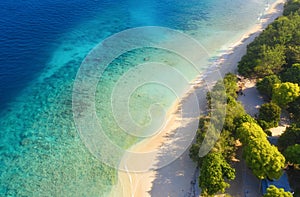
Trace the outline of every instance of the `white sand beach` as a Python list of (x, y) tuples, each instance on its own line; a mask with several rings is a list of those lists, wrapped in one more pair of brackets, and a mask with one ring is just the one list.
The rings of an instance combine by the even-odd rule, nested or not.
[[(191, 161), (188, 154), (188, 148), (184, 153), (173, 162), (157, 170), (150, 170), (146, 172), (132, 172), (118, 171), (118, 182), (113, 188), (110, 196), (119, 197), (144, 197), (149, 196), (160, 197), (173, 196), (171, 197), (182, 196), (196, 196), (194, 195), (200, 192), (195, 190), (196, 171), (196, 164)], [(143, 141), (131, 148), (132, 151), (142, 153), (157, 150), (158, 154), (156, 154), (155, 158), (151, 158), (157, 165), (167, 159), (172, 155), (172, 151), (176, 151), (177, 141), (175, 133), (181, 129), (178, 127), (185, 127), (187, 130), (193, 123), (198, 122), (198, 119), (186, 119), (184, 124), (182, 126), (181, 115), (181, 107), (183, 106), (192, 112), (195, 107), (200, 107), (201, 110), (205, 109), (206, 103), (206, 88), (201, 84), (193, 84), (191, 90), (199, 96), (201, 103), (197, 106), (191, 105), (191, 103), (188, 95), (174, 105), (170, 111), (169, 119), (168, 123), (161, 133)], [(217, 62), (220, 73), (223, 75), (229, 72), (236, 72), (238, 63), (243, 55), (246, 53), (246, 46), (253, 41), (255, 37), (259, 35), (264, 28), (282, 14), (284, 4), (286, 0), (279, 0), (272, 5), (263, 19), (245, 35), (229, 50), (219, 58)], [(148, 161), (139, 161), (147, 164)], [(124, 165), (124, 161), (119, 165)]]

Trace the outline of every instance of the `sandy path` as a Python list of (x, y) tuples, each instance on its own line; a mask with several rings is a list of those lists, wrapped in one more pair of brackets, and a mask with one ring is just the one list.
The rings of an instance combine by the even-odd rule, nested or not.
[[(119, 171), (118, 176), (119, 181), (113, 188), (110, 196), (118, 197), (125, 196), (137, 197), (152, 196), (156, 197), (177, 196), (194, 196), (191, 182), (194, 178), (194, 174), (196, 166), (189, 158), (188, 153), (188, 148), (186, 151), (172, 163), (157, 170), (150, 170), (146, 172), (131, 172)], [(185, 105), (184, 109), (189, 111), (185, 113), (195, 113), (195, 107), (200, 107), (200, 109), (205, 109), (206, 102), (205, 97), (205, 88), (198, 83), (198, 88), (192, 87), (191, 90), (200, 97), (201, 103), (197, 106), (191, 105), (190, 96), (183, 98), (180, 104), (178, 103), (172, 107), (168, 123), (164, 130), (161, 133), (143, 141), (132, 148), (132, 151), (139, 152), (148, 152), (156, 149), (158, 153), (146, 159), (142, 158), (138, 159), (134, 162), (137, 165), (148, 165), (149, 169), (153, 168), (171, 157), (174, 152), (181, 151), (179, 144), (190, 136), (177, 135), (182, 127), (186, 129), (193, 126), (197, 119), (188, 119), (182, 120), (181, 115), (182, 111), (180, 106)], [(254, 27), (248, 33), (242, 37), (240, 41), (229, 50), (216, 62), (222, 75), (229, 72), (235, 72), (237, 68), (237, 64), (246, 52), (246, 46), (270, 23), (282, 13), (283, 7), (285, 0), (279, 0), (273, 4), (266, 15), (259, 24)], [(131, 159), (125, 156), (120, 165), (124, 165), (123, 168), (132, 167), (125, 164)], [(182, 126), (182, 121), (186, 123)]]
[[(253, 117), (255, 117), (255, 115), (258, 115), (260, 106), (265, 103), (265, 102), (262, 95), (260, 94), (256, 88), (256, 83), (253, 81), (247, 81), (244, 86), (243, 91), (242, 90), (243, 94), (238, 97), (238, 101), (240, 101), (244, 107), (245, 111)], [(273, 128), (269, 129), (271, 132), (273, 137), (274, 136), (279, 136), (285, 131), (287, 126), (289, 126), (289, 120), (288, 122), (289, 117), (288, 112), (283, 111), (285, 112), (282, 112), (278, 127)]]
[(245, 111), (253, 117), (255, 117), (255, 115), (258, 115), (259, 109), (262, 104), (266, 102), (264, 101), (263, 97), (260, 94), (256, 88), (256, 82), (247, 81), (244, 85), (243, 90), (242, 89), (243, 95), (238, 96), (238, 101), (239, 101), (243, 104)]
[(226, 193), (230, 194), (231, 196), (238, 197), (245, 197), (243, 196), (250, 197), (256, 197), (261, 196), (260, 191), (260, 180), (256, 177), (254, 176), (252, 172), (247, 166), (245, 160), (242, 159), (242, 147), (240, 146), (237, 151), (237, 158), (241, 161), (239, 162), (235, 162), (233, 165), (236, 171), (236, 176), (235, 180), (231, 181), (230, 182), (231, 187), (226, 190)]

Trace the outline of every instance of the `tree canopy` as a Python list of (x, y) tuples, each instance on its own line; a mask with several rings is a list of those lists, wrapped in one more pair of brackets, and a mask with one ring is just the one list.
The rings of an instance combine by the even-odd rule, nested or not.
[(257, 62), (257, 64), (254, 68), (254, 71), (257, 75), (262, 77), (274, 74), (278, 74), (282, 69), (282, 65), (286, 64), (285, 59), (286, 59), (285, 54), (285, 47), (284, 45), (280, 45), (276, 44), (278, 45), (272, 46), (262, 45), (260, 53), (261, 57)]
[(223, 156), (219, 153), (210, 153), (204, 157), (203, 163), (200, 172), (199, 181), (199, 185), (202, 190), (202, 193), (205, 194), (212, 195), (218, 192), (225, 192), (225, 189), (229, 187), (229, 184), (224, 181), (225, 178), (229, 180), (233, 180), (235, 177), (235, 170), (232, 168), (230, 166), (225, 160)]
[(247, 48), (247, 53), (241, 60), (238, 65), (238, 72), (242, 75), (248, 77), (255, 77), (261, 78), (268, 75), (277, 74), (283, 70), (287, 64), (289, 67), (295, 63), (299, 63), (300, 57), (300, 32), (298, 31), (300, 28), (299, 3), (298, 0), (292, 0), (294, 1), (289, 1), (284, 12), (284, 16), (280, 17), (276, 20), (263, 31), (261, 35), (256, 38)]
[(242, 124), (237, 130), (237, 133), (244, 146), (243, 151), (243, 155), (249, 168), (251, 168), (254, 175), (261, 179), (267, 178), (272, 179), (278, 179), (282, 174), (282, 170), (285, 165), (285, 160), (284, 156), (280, 153), (276, 147), (270, 144), (266, 137), (266, 135), (260, 126), (253, 122), (247, 122)]
[(288, 148), (284, 151), (284, 155), (287, 161), (294, 164), (300, 164), (300, 144), (294, 144), (294, 145), (287, 147)]
[(260, 126), (257, 123), (253, 122), (244, 122), (246, 123), (242, 123), (240, 127), (237, 130), (237, 134), (241, 141), (246, 145), (248, 144), (250, 140), (257, 138), (265, 139), (266, 141), (267, 137), (267, 136)]
[(297, 83), (299, 86), (300, 82), (300, 65), (298, 62), (297, 64), (293, 64), (292, 67), (288, 68), (285, 72), (282, 73), (281, 77), (284, 82), (288, 82)]
[(296, 100), (288, 104), (287, 110), (291, 113), (293, 119), (297, 120), (296, 121), (300, 123), (300, 98), (299, 96)]
[(293, 197), (292, 193), (288, 192), (285, 192), (284, 189), (275, 187), (276, 186), (272, 185), (271, 186), (267, 188), (267, 193), (262, 197)]
[(291, 1), (287, 4), (285, 5), (283, 15), (285, 15), (286, 16), (291, 14), (292, 13), (296, 13), (296, 12), (300, 13), (300, 1), (298, 0), (295, 0)]
[(278, 141), (278, 145), (280, 149), (280, 150), (284, 150), (289, 146), (296, 144), (300, 144), (300, 127), (299, 129), (296, 125), (292, 125), (292, 126), (287, 128), (285, 132), (279, 137)]
[(243, 123), (249, 122), (250, 123), (257, 123), (257, 121), (250, 115), (246, 113), (246, 114), (243, 115), (236, 118), (238, 119), (234, 120), (236, 121), (236, 126), (239, 126)]
[(276, 84), (280, 84), (281, 82), (278, 76), (276, 75), (271, 75), (264, 77), (262, 80), (258, 81), (256, 86), (257, 86), (258, 91), (263, 95), (265, 95), (269, 97), (270, 98), (272, 98), (272, 94), (273, 86)]
[(285, 159), (284, 157), (278, 150), (275, 146), (270, 144), (267, 140), (262, 140), (258, 138), (256, 138), (252, 140), (244, 147), (243, 153), (247, 164), (252, 170), (253, 174), (257, 176), (259, 179), (263, 179), (268, 178), (274, 180), (272, 179), (277, 179), (281, 177), (282, 173), (282, 169), (284, 168), (285, 164)]
[(289, 103), (296, 100), (299, 97), (300, 93), (300, 89), (298, 85), (298, 84), (287, 82), (283, 83), (274, 85), (273, 90), (272, 101), (273, 101), (279, 105), (285, 107)]
[[(211, 92), (207, 94), (208, 108), (208, 115), (200, 118), (199, 123), (199, 127), (197, 131), (195, 143), (191, 146), (189, 155), (193, 161), (197, 162), (201, 170), (199, 178), (199, 185), (202, 189), (202, 194), (212, 195), (218, 192), (223, 192), (230, 185), (225, 181), (235, 178), (235, 172), (234, 170), (227, 161), (231, 159), (236, 149), (235, 144), (235, 140), (233, 134), (236, 128), (234, 121), (237, 117), (243, 116), (245, 112), (241, 104), (236, 101), (238, 88), (237, 85), (237, 77), (233, 74), (227, 74), (223, 80), (216, 83)], [(199, 150), (204, 140), (204, 138), (209, 145), (213, 147), (207, 155), (203, 157), (199, 157)], [(226, 114), (225, 121), (220, 135), (216, 130), (215, 125), (219, 124), (220, 121), (212, 117), (218, 117), (218, 114), (225, 116), (222, 111), (223, 110)], [(226, 111), (224, 111), (224, 107), (218, 111), (218, 107), (224, 106), (224, 100), (226, 104), (227, 102)], [(212, 106), (211, 98), (215, 100), (214, 104), (218, 105), (220, 102), (220, 106)], [(225, 91), (227, 99), (223, 100)], [(209, 131), (210, 135), (206, 135)], [(218, 141), (214, 141), (217, 137)]]
[(280, 119), (281, 112), (281, 108), (277, 105), (275, 103), (269, 102), (271, 103), (267, 103), (263, 104), (259, 110), (258, 121), (260, 125), (263, 129), (268, 129), (273, 127), (277, 127)]
[[(246, 77), (258, 79), (257, 88), (260, 93), (267, 96), (273, 102), (279, 106), (268, 104), (262, 106), (257, 121), (263, 129), (276, 126), (279, 119), (280, 110), (277, 106), (288, 110), (292, 124), (279, 138), (278, 143), (278, 149), (285, 155), (287, 163), (299, 165), (300, 123), (300, 59), (300, 0), (291, 0), (286, 3), (283, 15), (277, 19), (270, 25), (251, 43), (247, 47), (247, 54), (241, 60), (238, 65), (238, 73)], [(262, 130), (251, 118), (243, 116), (234, 120), (235, 124), (239, 126), (236, 132), (240, 137), (243, 144), (243, 155), (247, 164), (252, 170), (255, 175), (260, 178), (268, 178), (273, 179), (281, 175), (281, 170), (284, 166), (285, 159), (278, 150), (267, 142), (265, 135), (258, 137)], [(266, 197), (281, 196), (292, 196), (292, 194), (272, 186), (268, 190)], [(290, 183), (295, 188), (295, 195), (299, 191), (299, 183), (295, 180)], [(289, 171), (290, 178), (294, 176), (295, 171)]]

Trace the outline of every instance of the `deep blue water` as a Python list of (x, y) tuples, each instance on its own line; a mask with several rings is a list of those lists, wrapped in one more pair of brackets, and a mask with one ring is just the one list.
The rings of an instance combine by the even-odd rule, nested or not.
[[(92, 156), (81, 141), (75, 128), (72, 111), (72, 85), (81, 62), (91, 49), (104, 39), (120, 31), (134, 27), (154, 25), (168, 27), (182, 31), (201, 41), (208, 51), (213, 53), (228, 46), (238, 38), (252, 25), (256, 23), (257, 16), (264, 10), (266, 1), (259, 2), (254, 0), (250, 1), (246, 4), (244, 0), (226, 0), (222, 1), (202, 0), (151, 0), (74, 0), (70, 1), (54, 0), (1, 0), (0, 5), (0, 167), (0, 196), (105, 196), (116, 179), (116, 171), (104, 165)], [(130, 62), (116, 62), (128, 69)], [(131, 57), (134, 61), (142, 58), (138, 54)], [(114, 69), (111, 69), (107, 76), (114, 75)]]
[[(58, 39), (66, 32), (82, 22), (91, 19), (92, 17), (110, 9), (114, 10), (119, 4), (123, 4), (118, 13), (112, 14), (111, 21), (122, 17), (128, 17), (130, 21), (127, 26), (120, 27), (110, 32), (113, 33), (132, 27), (147, 25), (160, 25), (179, 29), (183, 29), (187, 28), (184, 21), (173, 22), (181, 15), (187, 14), (178, 12), (178, 6), (184, 6), (191, 5), (197, 1), (193, 0), (187, 3), (170, 1), (164, 1), (164, 6), (168, 8), (163, 10), (158, 8), (157, 2), (144, 0), (139, 1), (85, 0), (62, 1), (60, 0), (47, 0), (43, 1), (33, 0), (26, 1), (20, 0), (11, 1), (7, 0), (0, 1), (0, 55), (0, 111), (11, 100), (18, 95), (19, 91), (27, 85), (44, 67), (51, 55), (51, 53), (59, 43)], [(190, 11), (193, 16), (193, 20), (206, 20), (208, 16), (204, 8), (203, 10), (195, 10), (196, 14)], [(196, 3), (205, 5), (205, 1)], [(131, 13), (136, 16), (130, 19)]]
[(8, 0), (4, 0), (0, 2), (0, 61), (0, 111), (9, 102), (17, 96), (19, 91), (27, 85), (45, 66), (51, 55), (51, 53), (59, 43), (58, 39), (66, 32), (80, 22), (88, 19), (99, 12), (117, 4), (117, 1), (85, 1), (81, 0), (71, 1), (62, 1), (58, 0), (54, 1), (44, 1), (32, 0), (28, 1), (18, 0), (12, 1)]

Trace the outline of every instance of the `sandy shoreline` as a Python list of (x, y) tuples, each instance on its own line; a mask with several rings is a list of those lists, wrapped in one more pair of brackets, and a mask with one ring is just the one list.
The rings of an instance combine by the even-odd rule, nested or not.
[[(147, 196), (191, 196), (191, 182), (193, 179), (196, 166), (188, 157), (188, 151), (185, 151), (180, 157), (169, 165), (157, 170), (150, 170), (146, 172), (132, 172), (118, 171), (118, 183), (112, 189), (110, 196), (118, 197), (123, 196), (125, 197), (130, 196), (142, 197)], [(168, 158), (170, 153), (169, 150), (173, 143), (172, 134), (182, 126), (189, 127), (192, 122), (199, 121), (196, 119), (185, 119), (186, 124), (182, 125), (181, 114), (181, 106), (185, 105), (186, 109), (190, 109), (190, 111), (194, 111), (195, 106), (192, 106), (189, 102), (189, 94), (180, 101), (177, 101), (171, 108), (169, 112), (168, 121), (165, 127), (161, 133), (143, 141), (131, 148), (131, 151), (140, 153), (149, 152), (155, 150), (159, 151), (159, 156), (156, 154), (146, 160), (134, 161), (138, 163), (140, 162), (150, 168), (153, 168), (153, 163), (158, 164), (164, 157)], [(247, 32), (237, 43), (230, 47), (226, 53), (222, 54), (218, 60), (213, 63), (218, 68), (220, 73), (223, 75), (229, 72), (236, 72), (237, 64), (246, 52), (246, 46), (253, 41), (255, 37), (259, 35), (262, 30), (275, 19), (282, 14), (283, 8), (284, 0), (279, 0), (273, 3), (259, 24), (256, 25)], [(201, 97), (202, 102), (199, 107), (205, 108), (206, 103), (204, 89), (199, 87), (203, 86), (197, 78), (191, 86), (191, 90), (199, 96)], [(121, 165), (125, 165), (129, 161), (121, 162)], [(127, 165), (122, 167), (127, 170)], [(167, 149), (168, 151), (160, 151)]]

